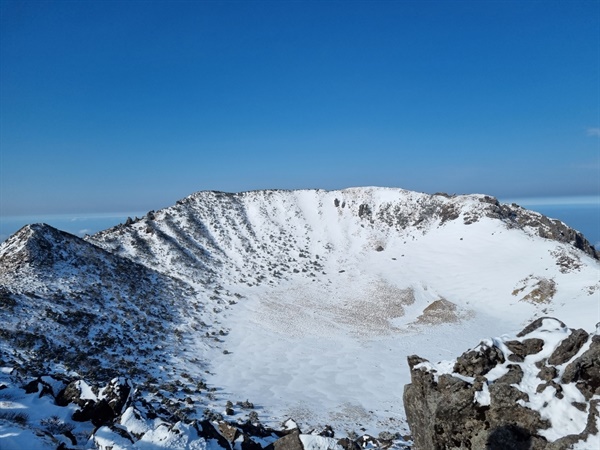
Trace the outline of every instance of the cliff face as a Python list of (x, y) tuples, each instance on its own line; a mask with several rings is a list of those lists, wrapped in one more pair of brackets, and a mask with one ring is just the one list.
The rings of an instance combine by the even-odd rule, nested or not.
[(576, 448), (598, 448), (600, 444), (599, 424), (600, 386), (600, 336), (597, 330), (590, 334), (581, 329), (570, 329), (556, 318), (539, 318), (514, 337), (505, 337), (481, 342), (477, 347), (464, 353), (456, 361), (434, 365), (415, 355), (408, 358), (411, 372), (411, 383), (405, 386), (404, 401), (408, 422), (413, 435), (415, 450), (492, 449), (554, 450)]

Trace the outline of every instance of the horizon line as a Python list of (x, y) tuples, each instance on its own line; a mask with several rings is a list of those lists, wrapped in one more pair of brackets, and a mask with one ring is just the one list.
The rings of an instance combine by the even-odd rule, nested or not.
[[(497, 197), (500, 202), (505, 203), (515, 203), (521, 206), (600, 206), (600, 195), (574, 195), (569, 196), (549, 196), (545, 197), (541, 196), (515, 197)], [(7, 215), (0, 215), (0, 221), (13, 220), (18, 220), (22, 221), (28, 219), (43, 218), (75, 221), (93, 219), (106, 219), (134, 217), (142, 217), (152, 210), (144, 211), (139, 211), (111, 212), (88, 212), (58, 213), (38, 213)]]
[(37, 218), (45, 218), (52, 219), (69, 220), (73, 222), (80, 220), (97, 219), (112, 219), (132, 217), (144, 217), (150, 210), (146, 211), (120, 212), (93, 213), (95, 212), (85, 213), (50, 213), (46, 214), (42, 213), (37, 214), (7, 215), (0, 216), (0, 221), (13, 220), (21, 220)]
[(559, 196), (537, 197), (511, 197), (505, 199), (499, 198), (500, 201), (504, 203), (515, 203), (521, 206), (600, 206), (600, 195), (580, 195), (576, 196)]

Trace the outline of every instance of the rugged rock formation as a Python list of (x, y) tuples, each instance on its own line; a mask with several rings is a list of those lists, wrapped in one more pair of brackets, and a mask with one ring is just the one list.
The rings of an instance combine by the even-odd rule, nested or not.
[(551, 318), (539, 318), (513, 338), (505, 337), (481, 342), (475, 349), (467, 351), (453, 363), (440, 363), (436, 365), (414, 355), (408, 358), (412, 382), (404, 389), (404, 402), (408, 421), (413, 434), (415, 450), (488, 449), (568, 449), (582, 442), (583, 448), (597, 448), (600, 444), (599, 422), (600, 386), (600, 336), (598, 328), (592, 335), (581, 329), (573, 330), (558, 320)]
[(585, 252), (596, 259), (600, 256), (592, 244), (580, 233), (569, 227), (559, 220), (550, 218), (538, 213), (527, 210), (516, 204), (501, 204), (495, 197), (483, 196), (479, 201), (489, 204), (485, 213), (486, 217), (496, 218), (501, 220), (511, 226), (517, 228), (528, 228), (536, 230), (537, 235), (543, 238), (555, 240), (559, 242), (568, 243)]

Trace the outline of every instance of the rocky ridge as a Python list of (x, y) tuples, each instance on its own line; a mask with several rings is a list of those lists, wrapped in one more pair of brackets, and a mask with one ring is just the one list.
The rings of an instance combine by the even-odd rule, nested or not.
[[(131, 375), (147, 371), (149, 367), (162, 359), (165, 349), (172, 348), (172, 337), (180, 320), (179, 311), (189, 308), (188, 300), (193, 298), (193, 290), (182, 282), (110, 253), (77, 237), (43, 224), (34, 224), (25, 227), (7, 240), (0, 248), (0, 310), (3, 318), (0, 330), (0, 362), (35, 373), (42, 373), (50, 368), (74, 369), (96, 380), (107, 381), (115, 371)], [(136, 335), (144, 335), (144, 342), (138, 342)]]
[[(508, 228), (516, 229), (577, 248), (595, 259), (599, 258), (598, 252), (582, 234), (570, 228), (562, 222), (525, 209), (515, 204), (502, 204), (495, 198), (484, 195), (469, 195), (453, 196), (445, 194), (429, 195), (397, 189), (375, 188), (352, 188), (339, 191), (288, 191), (272, 190), (231, 193), (208, 191), (199, 192), (179, 201), (173, 206), (130, 221), (87, 238), (91, 242), (111, 252), (194, 284), (211, 282), (226, 270), (239, 272), (241, 279), (260, 284), (271, 275), (285, 277), (290, 271), (290, 251), (296, 250), (307, 259), (302, 269), (312, 272), (321, 268), (313, 253), (310, 235), (316, 226), (331, 227), (329, 231), (345, 234), (345, 229), (337, 230), (330, 217), (360, 222), (362, 235), (369, 235), (377, 231), (383, 241), (402, 236), (405, 229), (425, 233), (432, 228), (457, 220), (469, 226), (485, 218), (499, 220)], [(325, 245), (320, 249), (324, 254), (332, 250)], [(261, 228), (268, 228), (271, 233), (265, 237)], [(269, 264), (266, 271), (262, 263), (268, 258)], [(184, 271), (170, 269), (170, 265), (177, 268), (186, 267)], [(165, 257), (174, 264), (164, 265)], [(328, 246), (335, 246), (335, 239), (331, 239)], [(238, 258), (241, 251), (243, 259)]]

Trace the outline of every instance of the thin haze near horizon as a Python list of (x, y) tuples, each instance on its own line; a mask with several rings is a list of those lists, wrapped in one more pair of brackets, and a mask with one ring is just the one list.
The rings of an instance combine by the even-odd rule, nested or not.
[(2, 0), (0, 7), (0, 217), (60, 214), (92, 214), (160, 209), (198, 190), (242, 191), (267, 188), (340, 188), (369, 185), (398, 187), (425, 192), (482, 193), (504, 198), (600, 195), (600, 1), (490, 1), (222, 2), (134, 1), (112, 2), (20, 1)]

